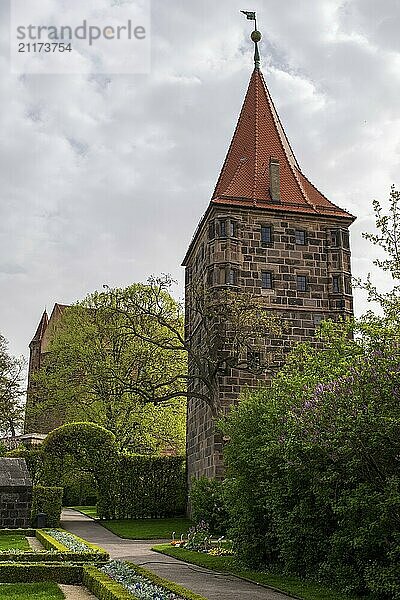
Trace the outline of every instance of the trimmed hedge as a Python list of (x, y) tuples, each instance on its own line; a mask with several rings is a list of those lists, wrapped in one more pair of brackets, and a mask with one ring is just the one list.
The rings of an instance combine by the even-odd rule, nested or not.
[[(109, 576), (103, 573), (93, 566), (85, 566), (83, 572), (83, 584), (100, 600), (132, 600), (137, 597), (131, 593), (119, 583), (110, 578)], [(144, 568), (129, 562), (127, 564), (139, 575), (147, 578), (150, 582), (174, 593), (186, 600), (207, 600), (203, 597), (167, 580), (158, 576)]]
[(29, 537), (35, 537), (36, 533), (36, 529), (25, 529), (19, 528), (21, 529), (15, 528), (17, 529), (0, 529), (0, 536), (7, 535), (14, 535), (12, 536), (19, 535)]
[(59, 527), (62, 508), (63, 487), (47, 487), (39, 485), (33, 486), (33, 492), (31, 514), (31, 520), (33, 525), (36, 517), (39, 512), (43, 512), (47, 515), (46, 524), (49, 527)]
[(134, 596), (120, 584), (113, 580), (107, 575), (103, 573), (93, 566), (85, 566), (83, 570), (83, 585), (89, 589), (99, 600), (133, 600)]
[[(136, 455), (126, 455), (118, 458), (115, 476), (108, 483), (110, 492), (106, 496), (100, 495), (97, 508), (99, 517), (107, 519), (142, 518), (150, 517), (157, 518), (168, 517), (185, 514), (186, 507), (187, 491), (185, 468), (185, 459), (181, 457), (156, 457)], [(115, 494), (110, 494), (113, 488)]]
[(0, 562), (0, 583), (30, 583), (46, 581), (53, 581), (58, 583), (74, 585), (82, 583), (83, 567), (79, 565), (69, 565), (53, 563), (49, 564), (37, 563), (28, 564), (24, 563), (4, 563)]
[(109, 558), (90, 553), (81, 553), (69, 551), (65, 552), (32, 552), (27, 551), (23, 552), (0, 552), (0, 562), (17, 563), (15, 564), (24, 563), (63, 563), (67, 562), (76, 564), (97, 562), (102, 563), (106, 562)]

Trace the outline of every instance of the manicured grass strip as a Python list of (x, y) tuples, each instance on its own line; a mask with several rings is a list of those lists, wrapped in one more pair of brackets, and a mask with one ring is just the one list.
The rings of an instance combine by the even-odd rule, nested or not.
[[(138, 519), (108, 520), (104, 520), (98, 521), (102, 526), (124, 539), (172, 539), (172, 532), (175, 532), (175, 536), (179, 539), (182, 533), (186, 536), (187, 531), (194, 523), (185, 517), (176, 517), (174, 518), (166, 518), (154, 519), (150, 518)], [(72, 508), (92, 518), (97, 518), (97, 511), (95, 506), (78, 506)]]
[(92, 518), (98, 518), (97, 510), (97, 506), (77, 506), (73, 507), (68, 507), (74, 510), (78, 511)]
[[(136, 597), (120, 584), (112, 579), (107, 575), (103, 573), (93, 566), (85, 566), (83, 573), (83, 584), (100, 600), (131, 600)], [(194, 593), (184, 588), (179, 585), (159, 577), (153, 573), (132, 563), (126, 563), (133, 568), (136, 573), (145, 577), (155, 584), (177, 594), (186, 600), (206, 600), (205, 598)]]
[(16, 550), (27, 551), (32, 550), (25, 536), (21, 535), (12, 535), (8, 534), (3, 536), (0, 532), (0, 552), (6, 551), (14, 549)]
[(179, 539), (182, 533), (185, 536), (192, 523), (189, 519), (183, 517), (179, 518), (151, 519), (116, 520), (106, 521), (99, 521), (100, 524), (120, 537), (126, 539), (139, 539), (143, 540), (148, 539), (172, 539), (172, 532), (175, 532), (175, 537)]
[(5, 584), (0, 584), (0, 598), (3, 600), (52, 600), (64, 600), (64, 595), (57, 585), (56, 583), (46, 582), (44, 583), (27, 583)]
[(198, 552), (173, 547), (167, 544), (155, 545), (152, 549), (157, 552), (200, 566), (223, 573), (230, 574), (264, 585), (268, 586), (295, 596), (304, 600), (359, 600), (354, 596), (348, 596), (316, 583), (309, 581), (305, 581), (300, 578), (250, 570), (240, 566), (234, 557), (225, 557), (211, 556)]
[(52, 581), (59, 583), (75, 585), (82, 583), (82, 566), (76, 565), (69, 565), (58, 563), (0, 563), (0, 582), (5, 583), (30, 583)]

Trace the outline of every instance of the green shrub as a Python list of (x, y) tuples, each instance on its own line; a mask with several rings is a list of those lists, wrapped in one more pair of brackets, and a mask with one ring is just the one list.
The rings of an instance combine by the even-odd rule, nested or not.
[(49, 433), (42, 446), (46, 459), (45, 480), (49, 483), (57, 481), (66, 482), (65, 497), (70, 500), (82, 500), (76, 496), (71, 498), (74, 489), (68, 486), (68, 480), (74, 482), (76, 493), (76, 483), (83, 478), (88, 486), (88, 496), (97, 489), (97, 510), (99, 518), (110, 519), (181, 516), (186, 512), (187, 492), (185, 469), (185, 459), (181, 457), (159, 457), (132, 455), (118, 455), (114, 435), (103, 427), (93, 423), (69, 423), (58, 428)]
[(31, 514), (31, 519), (33, 526), (34, 524), (38, 513), (42, 512), (46, 514), (46, 525), (49, 527), (58, 527), (60, 524), (60, 520), (62, 508), (62, 497), (63, 489), (60, 487), (47, 487), (38, 485), (33, 487), (33, 492)]
[(96, 504), (98, 496), (96, 483), (92, 474), (80, 472), (77, 468), (65, 474), (62, 479), (63, 493), (63, 506), (91, 506)]
[(301, 576), (319, 578), (349, 594), (371, 594), (379, 600), (400, 598), (400, 479), (398, 467), (400, 452), (400, 360), (398, 346), (398, 326), (392, 338), (383, 328), (376, 331), (369, 324), (368, 335), (354, 342), (345, 327), (337, 336), (326, 339), (324, 348), (318, 349), (306, 344), (298, 347), (290, 356), (287, 364), (267, 388), (250, 393), (232, 410), (222, 426), (230, 441), (224, 450), (227, 466), (226, 490), (231, 518), (230, 532), (240, 559), (253, 566), (279, 569)]
[(205, 521), (209, 526), (212, 533), (226, 533), (229, 523), (229, 519), (224, 492), (225, 483), (216, 479), (210, 479), (203, 476), (197, 479), (193, 478), (191, 484), (189, 496), (192, 517), (195, 523), (199, 523), (201, 521)]
[(185, 461), (183, 457), (152, 457), (146, 456), (128, 455), (119, 457), (117, 465), (113, 470), (113, 479), (109, 481), (110, 489), (106, 495), (99, 494), (98, 509), (98, 514), (100, 518), (114, 519), (176, 516), (185, 514), (187, 489), (185, 471)]
[(83, 570), (81, 565), (69, 565), (53, 563), (48, 564), (38, 563), (32, 563), (28, 564), (24, 563), (0, 563), (0, 583), (26, 583), (46, 581), (53, 581), (59, 583), (70, 585), (78, 585), (82, 583)]

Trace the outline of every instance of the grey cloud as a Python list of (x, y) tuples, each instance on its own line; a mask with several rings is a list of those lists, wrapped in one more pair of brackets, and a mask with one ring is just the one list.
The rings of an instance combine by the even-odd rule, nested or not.
[[(2, 202), (0, 208), (0, 255), (6, 265), (19, 265), (25, 271), (19, 275), (2, 272), (1, 281), (8, 294), (1, 294), (0, 331), (10, 339), (14, 352), (24, 352), (45, 304), (49, 307), (55, 301), (70, 303), (104, 284), (125, 285), (158, 272), (170, 272), (183, 284), (180, 262), (197, 223), (210, 198), (234, 128), (252, 69), (251, 24), (239, 12), (243, 7), (241, 0), (189, 2), (182, 0), (152, 0), (152, 70), (150, 75), (15, 76), (8, 72), (6, 35), (7, 17), (1, 20), (4, 35), (0, 36), (0, 119)], [(398, 2), (365, 0), (337, 1), (254, 0), (264, 38), (261, 47), (264, 73), (286, 130), (305, 173), (330, 199), (362, 217), (353, 227), (354, 272), (359, 275), (371, 270), (383, 286), (389, 282), (372, 267), (373, 252), (360, 233), (372, 227), (371, 199), (386, 199), (391, 182), (398, 185), (400, 124), (398, 104), (398, 44), (392, 29), (400, 17)], [(357, 311), (365, 310), (365, 297), (357, 295)], [(376, 4), (381, 16), (376, 20)]]

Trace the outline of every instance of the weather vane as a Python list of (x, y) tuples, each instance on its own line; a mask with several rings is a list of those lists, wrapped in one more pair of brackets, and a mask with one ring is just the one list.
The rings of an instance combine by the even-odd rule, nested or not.
[(251, 38), (255, 45), (254, 61), (256, 70), (260, 68), (260, 57), (258, 47), (258, 43), (261, 39), (261, 33), (257, 30), (257, 26), (256, 13), (253, 11), (246, 11), (242, 10), (241, 12), (246, 16), (248, 20), (253, 20), (255, 23), (255, 29), (251, 34)]

